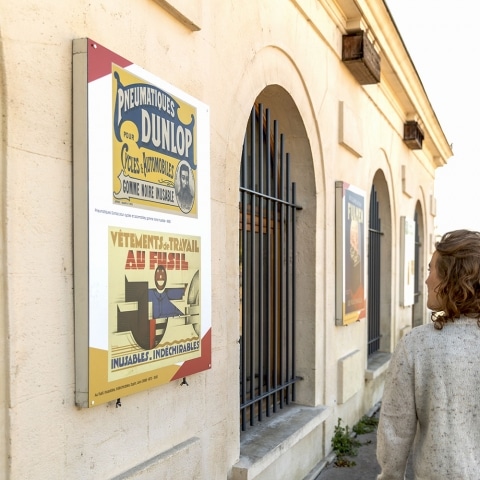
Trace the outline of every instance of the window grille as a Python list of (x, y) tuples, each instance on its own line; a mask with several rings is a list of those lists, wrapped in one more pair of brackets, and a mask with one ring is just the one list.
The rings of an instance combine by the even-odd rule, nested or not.
[(381, 221), (379, 211), (379, 203), (377, 197), (377, 192), (374, 186), (372, 186), (370, 198), (369, 215), (369, 245), (368, 274), (368, 350), (368, 356), (379, 351), (381, 334), (380, 323), (380, 292), (381, 284), (380, 277), (381, 255), (381, 239), (382, 235), (381, 228)]
[(240, 186), (239, 224), (240, 246), (240, 312), (241, 324), (240, 343), (241, 347), (240, 370), (240, 415), (242, 430), (259, 422), (295, 400), (295, 383), (298, 379), (295, 374), (295, 213), (299, 207), (295, 205), (295, 184), (290, 179), (290, 155), (285, 152), (284, 135), (279, 135), (277, 120), (271, 123), (269, 110), (257, 103), (252, 110), (243, 145)]

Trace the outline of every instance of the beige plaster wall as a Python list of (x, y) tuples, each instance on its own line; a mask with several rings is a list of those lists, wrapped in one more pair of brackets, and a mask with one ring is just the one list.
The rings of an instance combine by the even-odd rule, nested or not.
[[(156, 3), (149, 1), (131, 2), (21, 1), (14, 4), (2, 1), (1, 33), (4, 56), (2, 69), (7, 87), (2, 96), (6, 126), (2, 151), (2, 184), (2, 209), (5, 213), (5, 243), (9, 250), (4, 266), (7, 289), (4, 304), (9, 342), (7, 385), (10, 389), (10, 407), (7, 411), (10, 426), (11, 478), (111, 478), (192, 438), (202, 438), (202, 448), (195, 448), (196, 474), (206, 478), (221, 478), (238, 455), (238, 388), (234, 372), (238, 371), (238, 330), (227, 326), (237, 324), (238, 301), (232, 299), (236, 255), (225, 255), (225, 242), (219, 237), (212, 263), (213, 305), (213, 370), (188, 379), (189, 387), (180, 387), (180, 381), (124, 399), (120, 409), (111, 404), (86, 411), (74, 406), (74, 377), (72, 235), (72, 39), (88, 36), (208, 103), (220, 79), (211, 85), (206, 81), (211, 75), (210, 58), (213, 47), (177, 22)], [(217, 218), (225, 218), (224, 183), (218, 170), (213, 169), (212, 190)], [(164, 466), (164, 474), (179, 473), (186, 459), (180, 457)], [(201, 55), (191, 54), (202, 46)], [(218, 149), (212, 149), (214, 158), (219, 156)], [(218, 97), (216, 110), (223, 101)], [(229, 266), (224, 258), (233, 258)]]
[[(1, 219), (0, 256), (0, 355), (6, 374), (0, 382), (0, 408), (7, 438), (1, 443), (3, 468), (15, 479), (31, 478), (106, 479), (134, 469), (156, 458), (152, 471), (163, 478), (180, 478), (186, 457), (190, 474), (205, 479), (224, 478), (239, 456), (238, 387), (238, 197), (240, 154), (249, 112), (257, 96), (269, 85), (280, 85), (290, 96), (309, 140), (305, 153), (313, 177), (302, 178), (301, 169), (295, 173), (313, 237), (311, 257), (314, 261), (299, 331), (299, 371), (305, 379), (298, 401), (310, 405), (328, 404), (334, 408), (327, 432), (332, 430), (338, 415), (350, 423), (372, 406), (362, 396), (362, 388), (355, 392), (350, 389), (338, 408), (339, 360), (355, 352), (363, 372), (366, 365), (366, 321), (346, 327), (335, 327), (334, 180), (345, 180), (369, 192), (376, 170), (382, 169), (390, 192), (393, 238), (391, 306), (393, 339), (404, 325), (409, 315), (398, 306), (398, 257), (399, 217), (413, 214), (417, 200), (423, 205), (426, 233), (433, 233), (433, 218), (426, 200), (433, 190), (434, 169), (427, 153), (411, 153), (402, 142), (403, 112), (387, 86), (359, 86), (339, 59), (342, 31), (319, 2), (308, 2), (315, 28), (295, 2), (284, 0), (206, 1), (194, 8), (185, 3), (144, 0), (65, 1), (0, 0), (0, 107), (2, 115), (0, 179)], [(212, 239), (212, 370), (189, 377), (187, 388), (176, 382), (122, 399), (121, 409), (113, 403), (91, 409), (75, 408), (72, 213), (72, 39), (89, 37), (211, 106), (211, 209), (214, 232)], [(413, 193), (411, 197), (402, 193), (402, 165), (407, 165)], [(174, 6), (190, 14), (191, 23), (177, 20)], [(349, 111), (340, 126), (341, 104)], [(338, 143), (341, 126), (343, 144)], [(351, 372), (341, 370), (347, 379)]]
[[(5, 270), (7, 253), (6, 245), (5, 196), (5, 162), (0, 160), (0, 360), (2, 366), (0, 376), (0, 432), (2, 432), (0, 439), (0, 475), (7, 476), (8, 453), (9, 455), (8, 443), (9, 431), (8, 412), (8, 369), (9, 371), (8, 362), (7, 319), (6, 284), (5, 280), (6, 274)], [(4, 103), (6, 100), (6, 87), (4, 78), (3, 59), (3, 51), (1, 41), (0, 43), (0, 119), (4, 119)], [(5, 157), (5, 137), (6, 121), (0, 120), (0, 159), (4, 159)]]

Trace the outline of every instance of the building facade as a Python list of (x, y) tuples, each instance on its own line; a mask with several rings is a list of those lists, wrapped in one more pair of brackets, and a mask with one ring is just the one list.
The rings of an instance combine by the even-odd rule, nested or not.
[[(410, 328), (428, 321), (424, 283), (428, 261), (433, 250), (435, 206), (434, 173), (453, 154), (385, 3), (380, 0), (251, 0), (237, 1), (136, 0), (72, 1), (0, 0), (0, 105), (1, 114), (0, 209), (1, 230), (0, 349), (3, 373), (0, 377), (1, 437), (1, 478), (22, 479), (302, 479), (311, 477), (331, 450), (331, 438), (339, 418), (351, 426), (381, 400), (385, 371), (396, 343)], [(78, 138), (78, 110), (83, 108), (75, 85), (75, 44), (88, 38), (201, 102), (208, 109), (208, 138), (203, 138), (209, 174), (209, 197), (199, 205), (199, 220), (208, 208), (208, 283), (208, 347), (211, 363), (203, 369), (87, 409), (78, 399), (82, 381), (77, 352), (82, 346), (78, 277), (83, 267), (78, 263), (75, 185), (82, 185), (73, 158), (92, 145)], [(90, 279), (102, 278), (101, 267), (90, 266)], [(92, 377), (97, 365), (88, 365)], [(198, 235), (206, 234), (197, 222)]]

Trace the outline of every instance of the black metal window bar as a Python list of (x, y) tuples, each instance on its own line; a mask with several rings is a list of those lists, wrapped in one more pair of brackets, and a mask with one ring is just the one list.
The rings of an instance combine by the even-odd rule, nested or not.
[(296, 210), (301, 208), (295, 204), (295, 184), (290, 179), (290, 155), (285, 152), (284, 135), (279, 135), (277, 121), (271, 123), (269, 110), (264, 108), (262, 104), (256, 104), (252, 110), (243, 145), (240, 186), (240, 226), (240, 313), (241, 317), (240, 400), (240, 415), (242, 430), (259, 422), (295, 400), (295, 383), (298, 379), (295, 374), (295, 221)]
[(374, 186), (372, 186), (370, 199), (369, 214), (369, 246), (368, 277), (368, 356), (380, 350), (380, 340), (381, 336), (380, 325), (380, 287), (381, 243), (381, 221), (379, 213), (379, 203), (377, 199), (377, 192)]

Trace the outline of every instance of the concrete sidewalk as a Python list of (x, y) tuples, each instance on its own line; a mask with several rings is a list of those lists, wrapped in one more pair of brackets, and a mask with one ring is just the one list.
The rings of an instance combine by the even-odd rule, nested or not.
[[(377, 440), (376, 431), (360, 435), (355, 438), (362, 444), (358, 448), (358, 452), (356, 456), (348, 457), (344, 457), (348, 460), (355, 462), (355, 465), (350, 467), (339, 467), (335, 465), (335, 458), (333, 454), (327, 460), (327, 464), (315, 478), (315, 480), (375, 480), (377, 476), (380, 472), (380, 468), (376, 458), (376, 452)], [(411, 480), (414, 478), (410, 465), (407, 465), (406, 480)], [(378, 418), (380, 410), (380, 405), (369, 414)]]

